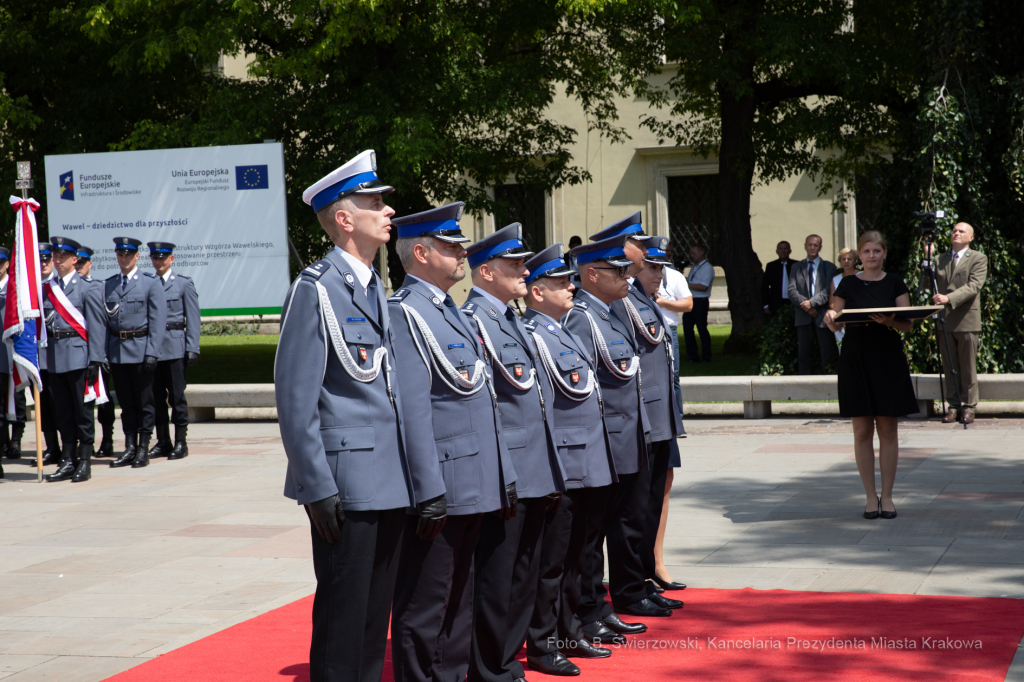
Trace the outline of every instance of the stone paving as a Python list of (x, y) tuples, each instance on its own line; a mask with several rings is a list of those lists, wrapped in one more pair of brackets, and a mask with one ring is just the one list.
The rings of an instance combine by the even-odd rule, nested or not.
[[(199, 424), (191, 427), (191, 457), (181, 461), (156, 460), (149, 468), (111, 470), (101, 459), (91, 482), (39, 484), (27, 459), (3, 462), (8, 475), (0, 484), (0, 678), (13, 681), (53, 679), (94, 682), (241, 621), (313, 593), (308, 524), (302, 510), (281, 495), (285, 461), (275, 422), (240, 421)], [(863, 520), (863, 494), (855, 467), (849, 423), (836, 418), (776, 418), (760, 421), (697, 418), (686, 421), (690, 437), (682, 441), (683, 464), (673, 486), (665, 554), (673, 577), (695, 587), (851, 591), (1024, 598), (1024, 447), (1024, 420), (984, 418), (967, 430), (957, 425), (909, 421), (901, 424), (901, 459), (895, 497), (897, 520)], [(1024, 679), (1024, 660), (1015, 660), (1007, 679)]]

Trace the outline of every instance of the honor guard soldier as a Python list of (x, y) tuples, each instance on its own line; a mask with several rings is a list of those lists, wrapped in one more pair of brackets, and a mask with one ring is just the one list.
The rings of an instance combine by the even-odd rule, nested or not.
[[(669, 240), (664, 237), (643, 237), (639, 211), (631, 216), (608, 227), (600, 233), (608, 237), (626, 234), (625, 255), (632, 262), (628, 297), (611, 303), (618, 317), (631, 320), (638, 346), (643, 383), (642, 389), (644, 401), (651, 428), (649, 495), (646, 520), (643, 525), (642, 552), (648, 598), (655, 606), (673, 609), (683, 607), (683, 602), (660, 595), (653, 580), (656, 576), (654, 552), (664, 499), (665, 485), (672, 444), (682, 432), (682, 417), (675, 399), (673, 383), (674, 374), (671, 339), (668, 335), (662, 312), (651, 296), (657, 293), (657, 287), (648, 294), (637, 276), (650, 276), (652, 268), (660, 268), (669, 263), (663, 246)], [(675, 584), (674, 589), (685, 589), (685, 585)]]
[[(115, 420), (114, 399), (109, 399), (103, 404), (96, 406), (96, 417), (102, 428), (102, 436), (99, 448), (95, 450), (93, 457), (113, 457), (113, 427)], [(80, 244), (78, 255), (77, 271), (84, 281), (88, 282), (94, 286), (94, 291), (102, 306), (104, 291), (104, 283), (91, 278), (92, 258), (95, 251), (91, 248)], [(103, 385), (108, 393), (113, 390), (113, 383), (108, 370), (109, 365), (105, 360), (100, 369)]]
[(464, 203), (458, 202), (391, 221), (398, 231), (397, 252), (407, 273), (403, 286), (388, 300), (404, 406), (404, 424), (411, 461), (424, 462), (433, 458), (434, 466), (413, 476), (417, 503), (416, 514), (407, 518), (391, 624), (395, 682), (457, 681), (465, 678), (469, 668), (467, 645), (472, 636), (473, 604), (473, 560), (484, 514), (493, 513), (506, 520), (517, 511), (516, 474), (503, 439), (496, 400), (481, 342), (446, 291), (465, 276), (465, 243), (469, 241), (458, 229)]
[(50, 482), (68, 480), (79, 482), (91, 479), (91, 460), (95, 438), (93, 406), (85, 400), (86, 386), (95, 380), (105, 354), (105, 320), (100, 302), (93, 292), (93, 287), (76, 272), (79, 244), (67, 237), (51, 237), (52, 257), (55, 274), (42, 288), (48, 343), (45, 353), (51, 396), (63, 447), (61, 464), (58, 471), (45, 477)]
[(310, 520), (314, 568), (317, 581), (310, 652), (310, 679), (314, 682), (331, 680), (361, 682), (379, 681), (383, 670), (391, 605), (398, 565), (398, 551), (407, 508), (416, 503), (409, 483), (436, 467), (437, 453), (419, 463), (407, 457), (392, 334), (382, 281), (371, 265), (379, 247), (390, 239), (392, 209), (385, 204), (382, 196), (394, 190), (377, 179), (374, 151), (365, 151), (305, 190), (302, 200), (314, 209), (321, 226), (334, 245), (324, 259), (303, 269), (287, 294), (281, 317), (281, 333), (275, 366), (275, 390), (281, 436), (288, 460), (284, 495), (304, 505)]
[[(45, 448), (43, 452), (43, 465), (59, 464), (62, 460), (62, 455), (52, 395), (49, 388), (50, 383), (47, 368), (47, 359), (45, 351), (39, 355), (39, 368), (42, 387), (39, 392), (41, 405), (37, 409), (41, 419), (41, 426), (44, 438)], [(48, 242), (42, 242), (38, 244), (40, 267), (41, 281), (44, 286), (54, 275), (52, 244)]]
[(551, 385), (539, 376), (538, 356), (532, 337), (508, 303), (526, 294), (526, 258), (533, 255), (522, 243), (522, 225), (514, 222), (466, 248), (473, 284), (462, 310), (472, 331), (483, 341), (485, 361), (490, 363), (505, 442), (517, 474), (516, 490), (518, 497), (517, 512), (507, 521), (486, 513), (481, 520), (481, 537), (475, 555), (474, 618), (468, 681), (508, 682), (525, 677), (523, 667), (516, 657), (525, 642), (536, 595), (542, 533), (546, 514), (560, 506), (565, 477), (552, 436), (553, 422)]
[[(642, 388), (639, 349), (629, 318), (623, 319), (610, 304), (628, 296), (628, 273), (631, 262), (625, 254), (627, 236), (621, 235), (577, 247), (572, 253), (577, 259), (582, 287), (573, 308), (563, 319), (563, 323), (583, 341), (594, 357), (604, 402), (605, 418), (619, 482), (609, 487), (608, 499), (598, 499), (595, 507), (605, 511), (605, 519), (598, 521), (608, 536), (609, 586), (615, 612), (643, 616), (671, 615), (671, 611), (656, 606), (647, 599), (641, 553), (641, 542), (646, 514), (649, 480), (647, 444), (650, 430), (641, 392)], [(585, 625), (611, 616), (611, 610), (603, 599), (601, 578), (603, 571), (602, 541), (599, 537), (590, 565), (596, 579), (582, 584), (580, 619)]]
[(130, 465), (134, 468), (147, 467), (149, 445), (155, 422), (153, 380), (166, 329), (167, 308), (162, 283), (154, 274), (138, 270), (140, 240), (127, 237), (118, 237), (113, 239), (120, 272), (108, 278), (104, 284), (104, 301), (108, 324), (107, 358), (111, 365), (111, 373), (121, 410), (122, 429), (125, 436), (126, 449), (110, 466), (115, 468)]
[[(156, 411), (155, 419), (157, 435), (156, 445), (148, 452), (149, 458), (167, 456), (171, 461), (188, 456), (187, 437), (188, 420), (187, 403), (184, 393), (186, 386), (186, 366), (191, 367), (198, 363), (200, 348), (200, 309), (197, 291), (190, 277), (172, 272), (174, 244), (167, 242), (149, 242), (150, 256), (154, 268), (161, 281), (167, 306), (167, 319), (166, 330), (153, 382)], [(170, 439), (168, 405), (175, 428), (174, 443)]]
[[(599, 533), (598, 523), (590, 523), (591, 517), (601, 518), (601, 511), (593, 507), (595, 492), (606, 498), (608, 485), (618, 480), (602, 414), (601, 396), (591, 352), (582, 341), (558, 321), (572, 308), (574, 287), (570, 279), (576, 272), (565, 262), (563, 244), (555, 243), (526, 262), (528, 267), (525, 324), (538, 350), (541, 379), (553, 387), (554, 438), (566, 476), (566, 498), (561, 507), (546, 515), (542, 542), (539, 582), (527, 642), (527, 661), (531, 668), (551, 675), (579, 675), (579, 668), (566, 657), (607, 657), (611, 652), (590, 643), (614, 641), (618, 632), (643, 632), (647, 627), (616, 622), (614, 632), (598, 620), (583, 627), (576, 613), (580, 604), (580, 579), (592, 580), (582, 560), (588, 542), (592, 552)], [(557, 643), (564, 643), (560, 652)]]
[[(0, 433), (0, 458), (17, 459), (21, 458), (21, 441), (25, 429), (26, 413), (26, 403), (24, 389), (16, 391), (14, 398), (15, 410), (14, 416), (7, 414), (8, 401), (7, 397), (10, 381), (10, 375), (13, 371), (13, 362), (12, 351), (10, 347), (6, 347), (0, 355), (0, 376), (0, 393), (4, 417), (2, 423), (2, 433)], [(10, 250), (0, 247), (0, 311), (5, 310), (10, 260)], [(10, 422), (10, 435), (6, 428)]]

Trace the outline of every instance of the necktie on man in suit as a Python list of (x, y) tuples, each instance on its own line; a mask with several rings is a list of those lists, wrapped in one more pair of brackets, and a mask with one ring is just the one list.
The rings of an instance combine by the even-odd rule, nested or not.
[(815, 270), (813, 261), (808, 261), (808, 275), (809, 291), (811, 296), (813, 296), (815, 292), (814, 271)]
[(379, 325), (380, 322), (380, 313), (378, 303), (377, 280), (377, 276), (376, 271), (372, 271), (370, 280), (368, 284), (366, 294), (368, 303)]
[(958, 252), (954, 253), (952, 267), (955, 271), (955, 269), (958, 263), (960, 257), (960, 253)]
[(127, 275), (122, 274), (122, 291), (126, 288), (128, 280)]

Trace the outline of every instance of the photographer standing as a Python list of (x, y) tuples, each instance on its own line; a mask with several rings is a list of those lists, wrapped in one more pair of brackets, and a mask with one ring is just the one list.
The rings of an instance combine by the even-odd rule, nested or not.
[[(981, 326), (981, 308), (980, 293), (987, 275), (987, 259), (985, 255), (968, 247), (975, 237), (972, 225), (961, 222), (954, 226), (951, 235), (951, 250), (938, 256), (934, 265), (938, 293), (932, 296), (933, 304), (945, 306), (944, 315), (950, 354), (942, 354), (949, 410), (943, 418), (943, 423), (957, 422), (961, 412), (966, 424), (973, 423), (979, 396), (976, 363), (977, 351)], [(954, 370), (960, 379), (960, 391), (955, 388)], [(928, 258), (934, 246), (928, 245)]]

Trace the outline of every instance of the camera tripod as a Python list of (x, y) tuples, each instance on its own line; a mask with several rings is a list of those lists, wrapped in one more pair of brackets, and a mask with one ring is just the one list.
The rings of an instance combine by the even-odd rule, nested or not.
[[(943, 348), (953, 381), (957, 402), (962, 407), (958, 411), (958, 422), (963, 424), (963, 428), (967, 429), (966, 417), (962, 405), (959, 378), (958, 373), (952, 362), (944, 316), (944, 311), (938, 311), (934, 316), (936, 323), (936, 334), (941, 355)], [(934, 250), (933, 243), (933, 235), (926, 232), (925, 236), (926, 250), (926, 256), (922, 263), (922, 273), (928, 276), (931, 286), (931, 295), (938, 294), (937, 280), (933, 266), (932, 254)], [(945, 384), (943, 374), (943, 364), (940, 357), (939, 373), (940, 389), (943, 411), (946, 412)], [(918, 287), (919, 295), (924, 286), (923, 280)]]

